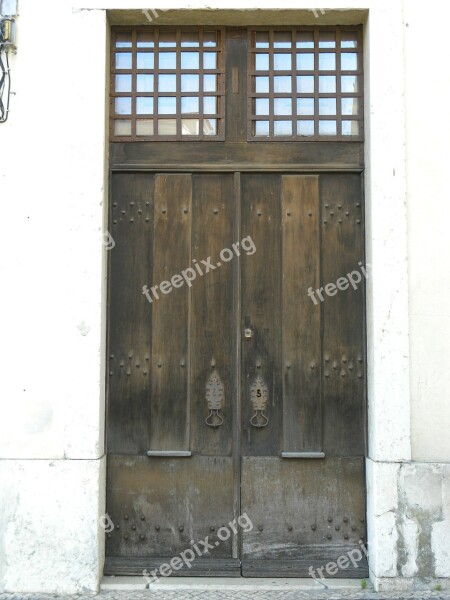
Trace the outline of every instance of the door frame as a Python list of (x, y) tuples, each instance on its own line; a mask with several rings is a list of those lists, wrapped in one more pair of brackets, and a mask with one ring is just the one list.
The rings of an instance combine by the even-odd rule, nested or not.
[[(411, 460), (410, 420), (409, 346), (406, 185), (404, 131), (405, 108), (401, 97), (392, 99), (391, 89), (403, 89), (404, 71), (402, 49), (401, 2), (394, 4), (389, 14), (374, 0), (361, 2), (361, 9), (346, 10), (345, 22), (364, 22), (366, 167), (365, 186), (366, 212), (366, 253), (368, 262), (372, 264), (372, 274), (367, 286), (368, 421), (369, 447), (367, 462), (368, 532), (374, 581), (383, 575), (386, 570), (377, 568), (379, 557), (391, 545), (380, 537), (382, 523), (375, 515), (379, 486), (392, 485), (396, 478), (391, 464)], [(92, 42), (81, 49), (80, 60), (84, 60), (87, 80), (96, 102), (96, 109), (88, 114), (81, 126), (85, 141), (83, 148), (85, 164), (93, 164), (95, 169), (86, 181), (85, 192), (91, 207), (93, 198), (98, 198), (97, 227), (86, 229), (86, 235), (97, 249), (96, 260), (90, 260), (88, 267), (89, 291), (99, 308), (94, 310), (90, 321), (92, 331), (100, 345), (89, 350), (91, 360), (97, 367), (97, 384), (93, 396), (98, 398), (98, 421), (95, 450), (88, 453), (100, 460), (99, 479), (99, 494), (95, 504), (98, 515), (104, 515), (105, 477), (104, 473), (105, 371), (106, 258), (108, 250), (97, 244), (98, 227), (105, 229), (108, 199), (106, 103), (101, 101), (107, 89), (109, 17), (127, 19), (127, 11), (107, 10), (113, 1), (74, 13), (74, 19)], [(374, 62), (375, 52), (389, 59), (390, 69), (381, 71)], [(284, 19), (280, 11), (263, 11), (268, 23)], [(92, 378), (86, 378), (85, 394), (90, 406), (93, 400)], [(338, 23), (342, 14), (339, 10), (329, 10), (326, 22)], [(310, 10), (300, 10), (292, 4), (286, 6), (302, 20), (310, 14)], [(182, 10), (182, 18), (194, 23), (200, 12)], [(99, 530), (99, 535), (95, 542), (98, 547), (98, 561), (102, 562), (103, 530)], [(239, 11), (219, 10), (231, 24)], [(183, 2), (178, 0), (173, 6), (184, 10)], [(397, 416), (394, 423), (388, 417), (394, 412)], [(87, 2), (81, 0), (77, 4), (82, 9)], [(392, 235), (392, 223), (396, 223), (395, 236)], [(84, 101), (83, 91), (79, 91), (80, 102)], [(99, 278), (104, 283), (99, 289)]]

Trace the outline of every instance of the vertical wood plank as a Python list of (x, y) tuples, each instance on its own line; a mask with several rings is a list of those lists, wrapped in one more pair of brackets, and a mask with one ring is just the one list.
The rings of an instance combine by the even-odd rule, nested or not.
[(159, 286), (157, 290), (159, 298), (152, 302), (153, 314), (152, 357), (151, 366), (152, 384), (149, 450), (189, 450), (190, 419), (188, 374), (189, 370), (189, 322), (191, 287), (183, 280), (181, 287), (169, 289), (163, 282), (170, 282), (175, 275), (179, 275), (191, 265), (192, 182), (190, 174), (173, 174), (171, 175), (156, 175), (155, 180), (155, 207), (152, 285), (163, 286), (167, 293), (162, 293)]
[(119, 173), (112, 175), (109, 229), (116, 245), (108, 252), (109, 266), (108, 297), (109, 304), (108, 319), (107, 389), (108, 407), (107, 449), (109, 453), (126, 454), (139, 454), (147, 450), (148, 440), (149, 405), (148, 400), (150, 384), (149, 363), (151, 348), (151, 307), (142, 294), (142, 286), (148, 282), (151, 270), (153, 222), (153, 198), (154, 178), (152, 174), (141, 173), (137, 174)]
[[(242, 238), (250, 236), (256, 248), (254, 255), (242, 257), (242, 317), (241, 328), (242, 350), (242, 403), (243, 455), (276, 455), (281, 452), (282, 399), (281, 366), (281, 249), (280, 232), (281, 228), (280, 211), (281, 177), (277, 175), (255, 174), (242, 175)], [(258, 429), (251, 425), (250, 421), (255, 412), (250, 397), (250, 387), (259, 376), (263, 379), (268, 388), (268, 403), (266, 414), (269, 421), (267, 427)], [(244, 331), (247, 327), (253, 333), (251, 338), (244, 338)]]
[(282, 363), (283, 381), (283, 451), (292, 452), (313, 452), (322, 450), (321, 377), (321, 363), (320, 304), (314, 304), (308, 294), (308, 288), (318, 289), (320, 282), (319, 180), (317, 176), (293, 176), (282, 177), (282, 281), (283, 319), (282, 323), (283, 357)]
[[(233, 185), (233, 174), (193, 175), (193, 217), (192, 252), (202, 276), (198, 271), (192, 289), (191, 345), (192, 448), (193, 452), (208, 455), (227, 456), (231, 455), (234, 408), (234, 381), (233, 338), (235, 317), (232, 309), (233, 301), (233, 261), (237, 260), (236, 256), (229, 262), (220, 261), (220, 252), (226, 248), (232, 249), (234, 220)], [(209, 411), (205, 393), (206, 385), (213, 374), (219, 375), (224, 387), (224, 401), (221, 410), (221, 415), (224, 420), (220, 427), (210, 427), (204, 423)], [(206, 266), (202, 261), (208, 262), (209, 258), (212, 266)]]
[[(365, 456), (365, 412), (366, 408), (365, 367), (365, 277), (361, 269), (364, 259), (364, 218), (360, 175), (347, 174), (321, 175), (320, 182), (320, 196), (322, 215), (322, 285), (335, 284), (342, 278), (341, 288), (347, 278), (347, 289), (336, 291), (331, 297), (323, 291), (323, 371), (324, 451), (331, 456)], [(349, 276), (352, 272), (355, 284), (349, 284)]]

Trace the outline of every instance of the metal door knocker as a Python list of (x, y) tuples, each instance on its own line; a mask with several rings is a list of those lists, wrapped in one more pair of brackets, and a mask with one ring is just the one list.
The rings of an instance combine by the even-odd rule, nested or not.
[(217, 372), (215, 370), (211, 375), (206, 385), (206, 397), (209, 413), (205, 421), (208, 426), (216, 428), (223, 424), (224, 420), (220, 413), (224, 400), (224, 386)]
[(261, 377), (257, 377), (250, 388), (250, 397), (255, 413), (250, 420), (251, 425), (256, 428), (263, 428), (267, 426), (269, 421), (268, 417), (264, 414), (268, 403), (268, 390), (267, 386)]

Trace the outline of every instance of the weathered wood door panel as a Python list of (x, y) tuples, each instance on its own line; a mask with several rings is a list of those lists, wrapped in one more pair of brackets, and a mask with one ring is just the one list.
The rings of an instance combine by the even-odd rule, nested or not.
[[(321, 566), (356, 547), (365, 536), (364, 461), (365, 448), (364, 285), (351, 287), (319, 302), (308, 296), (309, 288), (316, 290), (359, 268), (363, 261), (361, 176), (349, 174), (211, 174), (115, 173), (112, 179), (111, 223), (116, 243), (110, 262), (108, 428), (108, 513), (117, 527), (107, 536), (107, 573), (137, 573), (165, 562), (207, 537), (215, 549), (195, 560), (195, 571), (183, 568), (175, 574), (241, 574), (245, 576), (308, 575), (309, 566)], [(245, 512), (255, 527), (220, 541), (216, 532)], [(227, 262), (220, 261), (221, 251), (244, 238), (252, 240), (254, 252), (239, 251)], [(190, 268), (191, 281), (162, 294), (163, 283)], [(161, 287), (150, 303), (141, 290), (145, 285)], [(365, 561), (358, 568), (346, 571), (346, 576), (365, 576)]]
[[(308, 576), (310, 567), (318, 568), (356, 548), (366, 539), (364, 468), (366, 449), (365, 297), (363, 172), (364, 168), (362, 38), (361, 27), (203, 28), (122, 27), (112, 32), (111, 89), (111, 191), (109, 229), (116, 245), (109, 253), (107, 408), (107, 511), (115, 527), (106, 534), (106, 574), (143, 574), (188, 551), (195, 554), (191, 565), (172, 570), (171, 575), (272, 576)], [(337, 576), (367, 576), (366, 558)], [(236, 519), (245, 513), (253, 527), (236, 527)], [(208, 539), (208, 552), (199, 552), (195, 545)], [(225, 539), (218, 532), (225, 526), (232, 533)]]

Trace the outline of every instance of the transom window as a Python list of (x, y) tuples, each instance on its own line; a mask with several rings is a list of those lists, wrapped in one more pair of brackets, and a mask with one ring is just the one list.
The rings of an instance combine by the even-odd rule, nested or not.
[(115, 28), (112, 37), (111, 120), (111, 136), (114, 141), (126, 141), (168, 139), (218, 140), (224, 138), (224, 77), (223, 34), (221, 30), (210, 29), (158, 28)]
[(363, 51), (362, 26), (307, 27), (264, 27), (234, 30), (219, 29), (212, 27), (167, 27), (114, 27), (112, 33), (111, 72), (111, 103), (110, 112), (112, 141), (222, 141), (226, 139), (225, 106), (233, 117), (228, 132), (238, 129), (241, 141), (363, 141)]
[(362, 140), (363, 133), (362, 32), (360, 28), (346, 28), (342, 27), (324, 28), (305, 27), (292, 29), (283, 28), (254, 30), (249, 33), (248, 91), (250, 112), (248, 122), (249, 140), (277, 139), (296, 140)]

